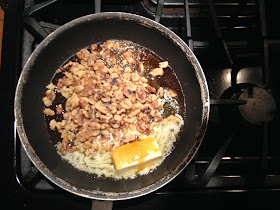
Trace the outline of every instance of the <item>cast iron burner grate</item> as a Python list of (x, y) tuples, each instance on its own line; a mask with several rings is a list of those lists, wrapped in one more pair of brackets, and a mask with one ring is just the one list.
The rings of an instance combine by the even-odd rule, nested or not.
[[(135, 13), (158, 21), (175, 32), (187, 43), (197, 56), (204, 70), (208, 82), (211, 100), (211, 110), (209, 124), (205, 138), (197, 154), (189, 166), (176, 178), (170, 183), (156, 192), (156, 194), (170, 194), (202, 192), (240, 192), (248, 190), (259, 190), (268, 191), (274, 189), (280, 189), (280, 153), (278, 149), (280, 145), (277, 129), (280, 124), (278, 113), (272, 121), (262, 123), (258, 126), (247, 126), (237, 122), (233, 122), (229, 116), (225, 121), (223, 113), (223, 109), (234, 108), (246, 104), (246, 100), (230, 97), (226, 94), (228, 90), (247, 82), (262, 87), (271, 92), (273, 96), (280, 95), (278, 91), (280, 85), (271, 77), (277, 75), (275, 69), (280, 67), (279, 63), (272, 63), (275, 53), (271, 50), (280, 45), (278, 30), (273, 40), (268, 37), (269, 31), (266, 16), (267, 6), (263, 0), (255, 1), (250, 0), (246, 1), (233, 0), (229, 1), (197, 0), (193, 1), (171, 0), (118, 1), (89, 1), (66, 1), (50, 0), (48, 1), (27, 1), (23, 12), (24, 22), (22, 61), (22, 66), (41, 40), (61, 25), (77, 17), (100, 11), (119, 11)], [(16, 173), (18, 181), (24, 189), (37, 192), (62, 191), (43, 176), (32, 164), (25, 153), (15, 130), (14, 137), (14, 155)], [(276, 99), (276, 105), (280, 101)], [(61, 13), (62, 9), (67, 12)]]

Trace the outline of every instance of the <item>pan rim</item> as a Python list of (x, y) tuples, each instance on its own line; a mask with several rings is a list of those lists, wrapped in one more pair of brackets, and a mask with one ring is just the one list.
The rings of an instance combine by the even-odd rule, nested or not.
[[(121, 12), (101, 12), (103, 13), (92, 14), (80, 17), (65, 24), (60, 27), (45, 38), (32, 53), (24, 66), (17, 84), (14, 103), (14, 112), (17, 131), (22, 145), (29, 158), (42, 174), (55, 184), (65, 190), (80, 196), (92, 199), (105, 200), (124, 200), (138, 197), (152, 192), (162, 187), (171, 181), (182, 172), (182, 171), (189, 163), (199, 148), (205, 134), (208, 122), (210, 110), (209, 95), (206, 79), (201, 66), (194, 54), (189, 48), (184, 41), (173, 32), (164, 26), (148, 18), (134, 14)], [(23, 87), (27, 80), (29, 71), (32, 64), (36, 58), (38, 53), (54, 38), (52, 37), (61, 33), (69, 27), (71, 27), (81, 22), (96, 20), (108, 19), (113, 18), (134, 21), (145, 26), (154, 28), (173, 41), (186, 55), (194, 67), (201, 91), (202, 109), (202, 116), (200, 128), (196, 136), (196, 142), (190, 152), (182, 161), (171, 173), (154, 183), (146, 187), (129, 192), (107, 192), (92, 190), (81, 189), (74, 186), (57, 176), (47, 168), (39, 158), (30, 144), (27, 137), (23, 123), (21, 105), (22, 91)]]

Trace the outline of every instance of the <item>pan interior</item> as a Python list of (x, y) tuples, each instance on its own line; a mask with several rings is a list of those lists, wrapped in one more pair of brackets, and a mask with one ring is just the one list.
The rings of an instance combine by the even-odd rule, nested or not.
[[(169, 181), (177, 175), (191, 158), (193, 154), (194, 145), (200, 144), (196, 134), (200, 132), (203, 115), (203, 105), (202, 100), (201, 85), (196, 71), (183, 50), (175, 43), (177, 38), (166, 35), (167, 33), (142, 21), (134, 16), (126, 16), (129, 18), (124, 18), (117, 15), (112, 15), (110, 17), (103, 15), (100, 19), (93, 15), (86, 18), (76, 20), (64, 26), (46, 39), (39, 46), (28, 61), (23, 71), (21, 79), (21, 85), (18, 91), (20, 96), (17, 102), (21, 104), (21, 115), (26, 138), (20, 135), (26, 150), (31, 154), (30, 150), (34, 150), (39, 159), (34, 158), (33, 155), (29, 155), (37, 167), (49, 178), (54, 176), (59, 179), (51, 180), (64, 188), (81, 195), (93, 198), (106, 199), (97, 195), (100, 192), (116, 192), (124, 195), (123, 199), (139, 195), (141, 195), (141, 189), (146, 190), (146, 193), (156, 189)], [(165, 60), (168, 60), (169, 64), (175, 72), (181, 84), (185, 98), (186, 106), (186, 113), (183, 131), (174, 150), (156, 170), (144, 176), (140, 176), (131, 180), (120, 180), (116, 181), (109, 179), (95, 178), (91, 175), (78, 171), (61, 159), (49, 137), (43, 114), (44, 105), (41, 101), (45, 93), (45, 86), (50, 83), (57, 68), (64, 63), (79, 50), (92, 44), (92, 43), (103, 42), (110, 39), (130, 40), (153, 51)], [(70, 189), (67, 186), (75, 186)]]

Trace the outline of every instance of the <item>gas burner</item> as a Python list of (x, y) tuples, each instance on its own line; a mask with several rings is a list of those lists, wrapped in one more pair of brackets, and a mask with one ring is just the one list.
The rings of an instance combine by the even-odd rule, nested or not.
[(273, 120), (274, 119), (277, 112), (277, 107), (275, 101), (273, 97), (269, 91), (263, 88), (256, 86), (252, 86), (242, 90), (242, 91), (239, 97), (240, 100), (246, 100), (247, 102), (246, 104), (238, 107), (241, 115), (245, 120), (254, 125), (260, 125), (264, 122), (268, 122)]
[(277, 113), (277, 106), (274, 98), (269, 91), (262, 87), (254, 84), (248, 83), (240, 83), (229, 88), (224, 92), (221, 98), (224, 100), (228, 99), (239, 102), (238, 106), (233, 106), (237, 104), (232, 104), (232, 106), (221, 107), (221, 115), (224, 116), (224, 120), (232, 127), (233, 125), (252, 126), (259, 126), (263, 123), (272, 121), (275, 117)]

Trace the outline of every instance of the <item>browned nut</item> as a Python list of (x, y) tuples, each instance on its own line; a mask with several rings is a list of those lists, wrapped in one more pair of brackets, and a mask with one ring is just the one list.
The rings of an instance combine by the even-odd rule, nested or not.
[(91, 155), (91, 151), (90, 150), (92, 149), (86, 149), (84, 153), (86, 157), (87, 156), (90, 156)]
[(156, 68), (152, 70), (152, 76), (154, 77), (158, 76), (162, 76), (163, 74), (163, 69), (161, 68)]
[(144, 71), (144, 66), (142, 62), (139, 62), (137, 65), (137, 71), (139, 75), (143, 75), (142, 74)]
[(72, 93), (72, 90), (71, 89), (66, 87), (67, 86), (63, 86), (61, 90), (61, 93), (64, 98), (69, 98), (71, 93)]
[(55, 114), (55, 112), (49, 108), (47, 108), (43, 111), (44, 113), (45, 114), (49, 116), (54, 116)]
[(92, 149), (97, 150), (99, 149), (99, 147), (97, 143), (95, 142), (93, 142), (92, 145)]
[(52, 102), (51, 99), (50, 101), (48, 97), (43, 97), (42, 102), (43, 100), (44, 105), (47, 107), (51, 106)]
[(131, 78), (133, 82), (135, 82), (139, 80), (140, 78), (139, 74), (134, 72), (134, 73), (131, 74)]
[(110, 101), (112, 99), (109, 97), (104, 97), (106, 98), (102, 98), (101, 100), (106, 103)]
[(117, 104), (115, 103), (113, 103), (108, 106), (110, 107), (108, 107), (110, 111), (112, 111), (116, 109), (117, 109)]
[(151, 116), (153, 117), (157, 116), (158, 112), (157, 110), (152, 110), (150, 113)]
[(117, 111), (117, 114), (125, 113), (126, 111), (123, 107), (121, 110)]
[(49, 89), (49, 91), (48, 89), (45, 93), (47, 98), (52, 102), (53, 102), (56, 97), (56, 95), (54, 91)]
[(130, 57), (131, 57), (132, 53), (131, 51), (126, 51), (124, 54), (124, 58), (127, 59)]
[(104, 83), (103, 85), (106, 90), (109, 91), (110, 91), (112, 86), (111, 85), (110, 83)]
[[(119, 75), (118, 74), (114, 72), (114, 73), (111, 74), (111, 78), (113, 79), (114, 78), (119, 78)], [(114, 85), (114, 84), (113, 83), (113, 85)]]
[[(79, 101), (78, 100), (78, 104), (81, 108), (86, 109), (89, 107), (90, 99), (86, 97), (81, 97)], [(77, 100), (76, 98), (75, 100)]]
[(114, 117), (113, 116), (111, 113), (107, 113), (105, 116), (106, 121), (107, 120), (109, 120)]
[(102, 55), (102, 58), (108, 58), (110, 56), (110, 52), (111, 51), (107, 50), (103, 52), (101, 50), (100, 54)]
[(79, 150), (80, 153), (84, 153), (85, 152), (85, 148), (84, 148), (83, 144), (82, 144), (78, 146)]
[(159, 64), (159, 68), (166, 68), (168, 65), (168, 61), (163, 61), (165, 62), (160, 62)]
[(103, 45), (103, 46), (105, 49), (109, 49), (109, 50), (113, 48), (115, 43), (114, 44), (113, 40), (107, 40)]
[(81, 143), (81, 142), (76, 139), (74, 141), (74, 145), (77, 146), (83, 143)]
[(133, 95), (130, 100), (132, 100), (130, 101), (134, 104), (136, 101), (137, 100), (135, 95)]
[(107, 145), (107, 149), (106, 147), (107, 151), (111, 151), (112, 150), (114, 146), (114, 142), (110, 141), (112, 142), (108, 142)]
[(74, 86), (74, 91), (76, 92), (80, 92), (84, 90), (84, 86), (82, 85), (76, 85), (78, 86)]
[(61, 104), (59, 104), (56, 108), (57, 115), (58, 114), (62, 114), (63, 113), (63, 109)]
[(124, 70), (125, 73), (130, 73), (132, 71), (130, 67), (126, 67)]
[(114, 116), (114, 120), (119, 121), (117, 122), (121, 121), (122, 117), (120, 115), (116, 114)]
[(112, 126), (114, 129), (118, 129), (120, 126), (120, 125), (116, 123), (117, 124), (112, 124)]
[(79, 103), (79, 99), (80, 100), (76, 93), (73, 93), (72, 98), (71, 96), (72, 107), (73, 109), (77, 107), (78, 107)]
[(92, 131), (90, 132), (90, 136), (93, 136), (94, 137), (99, 135), (100, 134), (100, 130), (95, 130), (97, 131)]
[(73, 146), (68, 148), (68, 152), (70, 152), (70, 153), (78, 150), (76, 146)]
[(99, 69), (101, 70), (102, 75), (106, 75), (108, 72), (108, 67), (104, 65), (101, 65)]
[[(95, 58), (94, 60), (95, 56), (94, 58), (90, 58), (92, 57), (90, 56), (87, 62), (88, 66), (92, 67), (93, 65), (94, 67), (95, 62)], [(91, 55), (92, 55), (92, 54), (91, 53)]]
[(128, 119), (127, 122), (130, 123), (134, 123), (137, 119), (137, 117), (132, 117)]
[(131, 109), (133, 104), (132, 103), (127, 97), (122, 103), (122, 107), (128, 110), (129, 109)]
[(158, 98), (162, 98), (164, 93), (163, 90), (163, 89), (164, 88), (160, 87), (157, 92), (157, 96)]
[(171, 90), (170, 90), (166, 92), (166, 95), (169, 97), (176, 97), (178, 95), (176, 93)]
[(157, 90), (153, 87), (149, 85), (148, 84), (145, 88), (146, 92), (149, 93), (155, 93), (156, 91)]
[(91, 44), (91, 51), (93, 51), (97, 50), (97, 44), (93, 44), (92, 46)]
[(101, 125), (100, 129), (102, 130), (106, 129), (106, 125), (108, 125), (104, 123), (102, 124)]
[(148, 79), (144, 77), (141, 77), (141, 81), (145, 83), (149, 82), (148, 81)]
[(86, 49), (81, 49), (80, 51), (76, 53), (76, 56), (80, 59), (86, 61), (87, 61), (90, 54), (90, 52)]
[(56, 120), (52, 119), (54, 120), (51, 120), (49, 126), (50, 124), (50, 129), (53, 130), (56, 128), (56, 122), (57, 124)]
[(164, 118), (160, 116), (156, 116), (155, 118), (154, 116), (154, 121), (157, 122), (161, 122), (163, 119)]
[(101, 126), (100, 124), (94, 121), (90, 121), (88, 124), (89, 127), (94, 130), (100, 130)]
[(116, 42), (114, 42), (113, 48), (115, 49), (119, 49), (120, 48), (120, 44), (117, 40)]
[(129, 64), (136, 64), (136, 62), (134, 58), (131, 57), (130, 56), (127, 60)]
[(141, 110), (139, 109), (138, 109), (134, 111), (129, 114), (130, 119), (131, 118), (134, 117), (138, 114), (139, 114)]
[(136, 91), (136, 98), (140, 101), (138, 102), (145, 103), (146, 99), (146, 93), (144, 89), (139, 86), (138, 87)]
[(122, 94), (129, 98), (130, 97), (132, 96), (132, 91), (128, 89), (126, 88), (128, 87), (124, 87), (122, 92), (124, 93)]
[(173, 117), (171, 117), (171, 121), (174, 123), (178, 123), (181, 122), (181, 119), (177, 117), (174, 116), (174, 115), (170, 115)]
[(84, 148), (88, 149), (92, 148), (92, 143), (88, 141), (85, 141), (84, 144)]
[(51, 83), (45, 87), (48, 88), (46, 89), (53, 90), (55, 87), (56, 86), (52, 83)]
[(116, 91), (114, 94), (114, 95), (116, 99), (117, 101), (118, 99), (118, 101), (123, 99), (123, 95), (122, 91)]
[(107, 109), (103, 104), (101, 101), (99, 101), (95, 104), (95, 108), (99, 111), (104, 114), (107, 114)]

